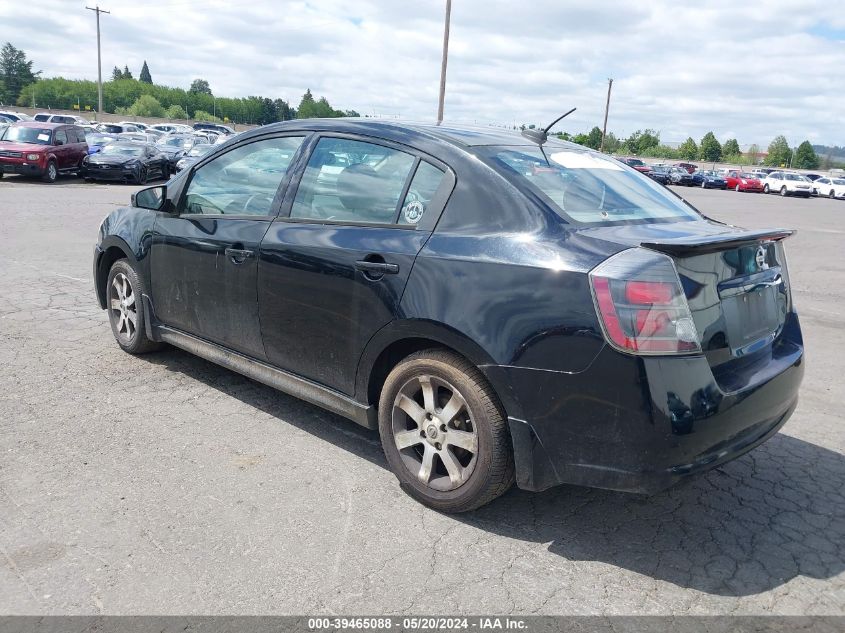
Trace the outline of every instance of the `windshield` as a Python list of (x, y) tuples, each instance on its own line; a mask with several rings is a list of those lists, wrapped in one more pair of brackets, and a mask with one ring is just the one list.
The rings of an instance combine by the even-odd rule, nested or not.
[(9, 126), (3, 134), (2, 140), (12, 142), (36, 144), (47, 145), (51, 145), (51, 139), (52, 129), (43, 129), (31, 127), (21, 127)]
[(100, 151), (104, 155), (113, 155), (136, 156), (142, 156), (144, 152), (144, 148), (136, 145), (129, 145), (113, 144), (111, 145), (107, 145)]
[(157, 143), (158, 145), (162, 145), (176, 147), (183, 147), (187, 148), (191, 146), (192, 142), (190, 139), (181, 138), (177, 137), (171, 137), (160, 139)]
[(212, 146), (207, 144), (202, 144), (194, 147), (188, 152), (188, 156), (194, 157), (201, 156), (208, 152)]
[(523, 147), (488, 147), (479, 150), (480, 154), (498, 171), (507, 177), (519, 187), (543, 194), (554, 210), (564, 217), (583, 223), (613, 223), (679, 220), (686, 221), (700, 219), (699, 215), (659, 184), (603, 155), (549, 143), (543, 146), (549, 159), (548, 165), (539, 148)]
[(832, 183), (838, 185), (845, 185), (845, 179), (832, 179)]
[(748, 173), (743, 173), (739, 176), (744, 179), (755, 179), (758, 177), (754, 174)]
[(112, 136), (107, 135), (94, 133), (95, 134), (87, 133), (86, 136), (86, 141), (90, 144), (103, 144), (111, 142), (116, 139)]
[(784, 177), (785, 180), (796, 181), (803, 181), (804, 179), (803, 177), (796, 174), (785, 174)]

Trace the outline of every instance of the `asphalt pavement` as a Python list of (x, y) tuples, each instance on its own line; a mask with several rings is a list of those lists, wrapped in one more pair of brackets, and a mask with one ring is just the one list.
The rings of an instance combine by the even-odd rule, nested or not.
[(0, 181), (0, 614), (483, 614), (845, 614), (845, 286), (845, 202), (684, 188), (679, 193), (715, 219), (750, 227), (784, 226), (800, 229), (787, 248), (794, 293), (807, 344), (807, 371), (798, 409), (779, 435), (739, 460), (650, 498), (567, 486), (534, 495), (516, 489), (479, 511), (455, 517), (436, 513), (406, 497), (387, 468), (375, 433), (176, 349), (136, 358), (120, 351), (95, 300), (91, 276), (92, 249), (100, 220), (138, 188), (61, 179), (55, 186), (8, 177)]

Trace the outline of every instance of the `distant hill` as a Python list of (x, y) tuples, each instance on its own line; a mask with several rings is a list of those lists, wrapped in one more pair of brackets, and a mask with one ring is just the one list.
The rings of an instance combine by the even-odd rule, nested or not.
[(830, 155), (831, 162), (836, 163), (845, 163), (845, 147), (836, 146), (814, 145), (812, 146), (821, 161), (823, 161)]

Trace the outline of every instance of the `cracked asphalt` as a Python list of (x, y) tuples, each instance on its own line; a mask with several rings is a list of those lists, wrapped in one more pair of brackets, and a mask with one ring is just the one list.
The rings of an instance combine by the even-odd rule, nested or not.
[(90, 257), (99, 222), (112, 208), (127, 203), (132, 187), (63, 180), (52, 186), (6, 177), (0, 185), (0, 614), (506, 614), (845, 614), (845, 437), (843, 423), (845, 359), (845, 203), (693, 189), (680, 192), (714, 218), (749, 227), (788, 226), (801, 231), (787, 243), (791, 274), (807, 346), (807, 372), (798, 409), (779, 435), (739, 460), (651, 498), (565, 486), (535, 495), (515, 489), (489, 506), (466, 516), (440, 516), (402, 494), (382, 455), (377, 434), (176, 349), (138, 358), (120, 352), (94, 299)]

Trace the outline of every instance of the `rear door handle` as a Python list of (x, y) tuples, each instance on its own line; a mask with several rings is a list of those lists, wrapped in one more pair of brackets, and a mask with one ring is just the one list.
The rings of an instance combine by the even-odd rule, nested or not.
[(254, 255), (254, 251), (245, 249), (233, 248), (226, 248), (224, 251), (225, 255), (230, 258), (233, 263), (238, 264), (243, 263), (247, 259)]
[(383, 262), (378, 262), (362, 260), (355, 261), (355, 267), (359, 270), (372, 275), (397, 274), (399, 273), (399, 266), (395, 264)]

